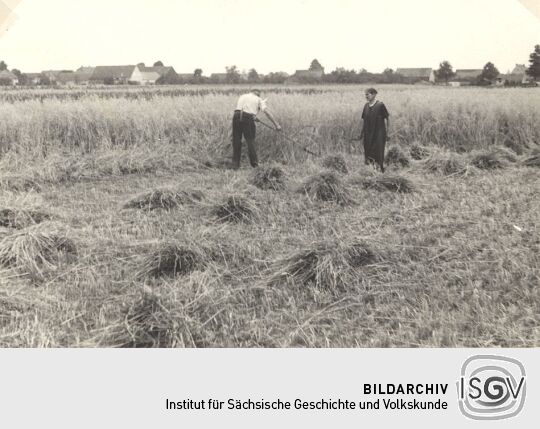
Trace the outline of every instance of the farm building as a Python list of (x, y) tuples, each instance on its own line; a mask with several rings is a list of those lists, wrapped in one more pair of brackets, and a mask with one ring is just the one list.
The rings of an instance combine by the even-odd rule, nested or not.
[(518, 85), (519, 84), (525, 84), (530, 81), (529, 77), (526, 73), (526, 66), (523, 64), (516, 64), (513, 70), (509, 73), (500, 76), (505, 83), (510, 84)]
[(0, 85), (4, 85), (7, 86), (11, 85), (14, 86), (18, 84), (19, 83), (18, 79), (16, 75), (10, 71), (6, 70), (4, 70), (0, 72)]
[(431, 68), (397, 68), (395, 73), (400, 75), (404, 77), (405, 82), (409, 83), (428, 82), (435, 83), (435, 71)]
[(42, 73), (25, 73), (27, 86), (28, 85), (40, 85), (43, 77)]
[(145, 69), (152, 69), (142, 66), (136, 66), (134, 69), (129, 81), (135, 83), (135, 82), (142, 85), (156, 84), (160, 78), (160, 74), (155, 71), (147, 70)]
[[(178, 75), (172, 66), (156, 66), (150, 67), (138, 66), (138, 69), (143, 73), (157, 73), (158, 77), (154, 83), (161, 84), (172, 84), (177, 83), (178, 79)], [(138, 81), (137, 80), (135, 75), (134, 81)], [(148, 75), (149, 78), (152, 75)]]
[(455, 78), (454, 76), (453, 81), (458, 82), (462, 85), (470, 84), (478, 80), (478, 77), (482, 74), (483, 70), (481, 69), (457, 69), (455, 73), (456, 73)]
[(83, 85), (87, 85), (89, 82), (94, 70), (94, 67), (81, 67), (75, 71), (75, 80), (76, 84)]
[(72, 86), (76, 84), (75, 74), (72, 70), (68, 72), (61, 72), (56, 75), (56, 84), (63, 85)]
[(134, 73), (138, 66), (132, 65), (128, 65), (124, 66), (96, 66), (90, 78), (90, 83), (105, 84), (126, 84), (131, 81)]
[(324, 68), (319, 70), (296, 70), (294, 74), (290, 77), (286, 80), (290, 83), (309, 83), (318, 82), (322, 81), (324, 74)]
[(68, 79), (69, 78), (64, 75), (62, 78), (58, 79), (61, 74), (72, 73), (74, 72), (71, 70), (46, 70), (41, 73), (51, 84), (60, 84)]

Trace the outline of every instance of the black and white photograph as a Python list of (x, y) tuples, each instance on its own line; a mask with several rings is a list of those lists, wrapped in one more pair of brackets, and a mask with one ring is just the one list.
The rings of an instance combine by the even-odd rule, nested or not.
[(153, 0), (0, 0), (0, 347), (8, 349), (218, 348), (239, 349), (538, 348), (540, 344), (540, 2), (534, 0), (465, 1), (391, 0)]

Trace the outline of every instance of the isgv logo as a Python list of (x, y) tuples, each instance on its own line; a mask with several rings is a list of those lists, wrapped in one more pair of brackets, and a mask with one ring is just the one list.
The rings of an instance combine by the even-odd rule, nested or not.
[(464, 362), (461, 371), (461, 376), (457, 384), (460, 410), (467, 417), (477, 420), (499, 420), (513, 417), (520, 413), (524, 405), (526, 394), (526, 378), (524, 366), (517, 359), (493, 355), (478, 355), (471, 357)]

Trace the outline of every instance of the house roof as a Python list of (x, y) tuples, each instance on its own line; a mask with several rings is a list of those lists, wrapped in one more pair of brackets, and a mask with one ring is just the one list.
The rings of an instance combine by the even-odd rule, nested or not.
[(457, 69), (455, 73), (456, 73), (455, 78), (458, 79), (473, 79), (478, 77), (483, 71), (483, 69)]
[(56, 80), (60, 74), (72, 72), (73, 71), (67, 70), (44, 70), (46, 71), (42, 71), (42, 74), (48, 77), (49, 79)]
[(75, 81), (75, 73), (73, 72), (61, 72), (56, 75), (56, 79), (57, 81), (62, 83), (73, 82)]
[(161, 66), (145, 67), (139, 66), (139, 68), (142, 73), (149, 72), (153, 72), (158, 73), (159, 77), (162, 77), (167, 75), (172, 72), (176, 73), (173, 67), (169, 66)]
[(498, 76), (510, 82), (522, 82), (525, 76), (524, 73), (507, 73), (509, 74), (505, 74)]
[(130, 78), (134, 71), (136, 66), (134, 65), (129, 65), (125, 66), (96, 66), (89, 80), (119, 79), (126, 79)]
[(10, 71), (6, 70), (2, 70), (4, 71), (0, 71), (0, 79), (7, 79), (16, 80), (18, 79), (16, 75)]
[[(79, 82), (89, 81), (93, 73), (93, 69), (92, 67), (92, 71), (79, 71), (79, 70), (74, 73), (76, 80)], [(87, 69), (86, 67), (85, 70)]]
[(142, 80), (151, 81), (156, 81), (161, 77), (159, 73), (154, 71), (142, 71), (141, 74)]
[(93, 67), (87, 67), (81, 66), (80, 68), (76, 70), (76, 72), (85, 73), (91, 73), (93, 72), (95, 68)]
[(526, 66), (523, 64), (516, 64), (516, 65), (512, 71), (511, 74), (525, 74), (526, 70)]
[(405, 77), (424, 77), (429, 78), (433, 69), (431, 68), (397, 68), (395, 73), (401, 75)]

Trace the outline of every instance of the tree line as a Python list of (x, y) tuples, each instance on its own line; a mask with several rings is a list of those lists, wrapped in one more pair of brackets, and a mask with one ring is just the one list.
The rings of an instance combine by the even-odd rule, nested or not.
[[(339, 67), (329, 73), (324, 73), (324, 69), (318, 60), (314, 59), (311, 63), (308, 71), (321, 73), (309, 73), (294, 77), (295, 82), (308, 84), (313, 83), (357, 84), (376, 83), (411, 83), (411, 79), (398, 73), (391, 68), (387, 68), (381, 73), (372, 73), (364, 69), (356, 70)], [(192, 75), (180, 75), (174, 80), (166, 83), (179, 84), (203, 84), (207, 83), (216, 84), (222, 83), (231, 84), (247, 83), (252, 84), (262, 83), (267, 84), (283, 84), (290, 78), (286, 72), (272, 72), (265, 75), (260, 75), (255, 68), (241, 72), (235, 64), (225, 68), (226, 74), (214, 74), (210, 76), (204, 76), (201, 68), (195, 69)], [(470, 79), (470, 84), (483, 85), (489, 85), (501, 74), (493, 62), (488, 62), (484, 66), (479, 75)], [(540, 81), (540, 45), (536, 45), (529, 57), (529, 65), (526, 69), (526, 74), (534, 81)], [(448, 83), (457, 76), (452, 65), (447, 61), (442, 61), (435, 73), (436, 81), (440, 83)], [(26, 75), (16, 68), (10, 71), (18, 78), (20, 86), (29, 83)], [(8, 66), (4, 61), (0, 61), (0, 72), (8, 70)], [(47, 77), (43, 76), (40, 85), (47, 85), (52, 84)], [(5, 78), (0, 78), (0, 85), (10, 85), (11, 81)], [(153, 66), (163, 66), (162, 61), (157, 61)]]

